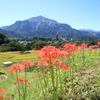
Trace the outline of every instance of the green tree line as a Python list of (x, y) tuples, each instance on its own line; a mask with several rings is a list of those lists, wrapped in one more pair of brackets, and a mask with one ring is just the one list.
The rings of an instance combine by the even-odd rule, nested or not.
[[(54, 38), (39, 36), (35, 36), (31, 38), (25, 38), (14, 40), (15, 39), (10, 39), (2, 33), (0, 31), (0, 52), (15, 51), (22, 51), (36, 49), (36, 50), (39, 49), (43, 48), (45, 46), (49, 45), (57, 47), (60, 47), (62, 44), (72, 42), (70, 43), (75, 43), (75, 42), (79, 44), (83, 43), (87, 43), (89, 45), (94, 45), (98, 42), (100, 42), (100, 38), (96, 37), (74, 37), (76, 36), (72, 37), (74, 38), (66, 37), (66, 41), (64, 41), (58, 38), (58, 36)], [(24, 41), (29, 41), (31, 42), (24, 43)], [(23, 41), (23, 43), (22, 43), (18, 41)]]

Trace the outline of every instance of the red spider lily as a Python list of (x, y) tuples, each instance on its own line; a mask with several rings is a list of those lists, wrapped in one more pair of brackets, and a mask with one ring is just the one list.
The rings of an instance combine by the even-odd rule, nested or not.
[(6, 95), (6, 97), (10, 97), (12, 95)]
[(38, 62), (37, 64), (38, 66), (42, 66), (51, 67), (49, 66), (51, 62), (53, 66), (54, 65), (60, 65), (62, 62), (58, 60), (54, 59), (50, 61), (49, 59), (47, 60), (46, 60), (43, 62)]
[(97, 48), (98, 46), (99, 45), (95, 45), (93, 46)]
[[(12, 96), (10, 95), (0, 95), (0, 98), (8, 97)], [(2, 99), (0, 99), (0, 100), (1, 100)]]
[(24, 61), (20, 64), (24, 67), (31, 67), (32, 65), (32, 63), (28, 61)]
[[(10, 95), (0, 95), (0, 100), (5, 97), (10, 97)], [(0, 93), (4, 92), (4, 89), (0, 88)]]
[(22, 82), (21, 83), (25, 81), (26, 80), (22, 78), (18, 78), (16, 82), (12, 83), (16, 85), (18, 82)]
[(31, 87), (31, 85), (29, 85), (26, 87)]
[(84, 48), (88, 46), (88, 44), (84, 43), (83, 43), (78, 47)]
[(0, 93), (4, 92), (4, 89), (0, 88)]
[(20, 84), (25, 84), (25, 82), (23, 82)]
[(47, 72), (49, 70), (44, 69), (43, 72)]
[(31, 83), (31, 82), (27, 80), (24, 81), (29, 84)]
[(0, 95), (0, 98), (4, 98), (6, 96), (4, 95)]
[(16, 85), (19, 81), (21, 84), (24, 84), (25, 82), (29, 84), (32, 82), (29, 82), (29, 81), (22, 78), (18, 78), (16, 82), (12, 83)]
[(59, 57), (66, 57), (70, 56), (70, 53), (68, 52), (66, 52), (62, 50), (60, 50)]
[(40, 56), (39, 59), (42, 60), (52, 60), (59, 57), (66, 56), (66, 53), (62, 52), (61, 50), (56, 48), (57, 47), (49, 46), (45, 46), (45, 47), (41, 49), (40, 54), (39, 52)]
[(93, 45), (88, 47), (93, 48), (98, 47), (98, 45), (97, 45)]
[(43, 76), (43, 74), (38, 74), (38, 76)]
[(70, 43), (66, 43), (68, 44), (64, 44), (63, 46), (67, 52), (68, 50), (69, 54), (70, 52), (79, 50), (79, 48), (80, 47), (76, 46), (76, 43), (72, 44)]
[(38, 62), (37, 65), (40, 66), (48, 66), (48, 63), (46, 62)]
[(99, 42), (96, 44), (100, 45), (100, 42)]
[(28, 81), (27, 83), (29, 84), (32, 83)]
[(16, 72), (14, 71), (18, 71), (18, 72), (22, 70), (23, 70), (20, 65), (13, 65), (12, 67), (8, 69), (11, 73)]
[(28, 80), (25, 80), (25, 82), (28, 82)]
[(35, 79), (39, 77), (37, 77), (32, 77), (32, 79)]
[(63, 69), (69, 69), (71, 67), (68, 65), (61, 65), (60, 68)]
[(19, 82), (15, 82), (12, 84), (16, 84), (15, 85)]
[(59, 65), (63, 62), (55, 59), (51, 62), (56, 65)]
[(17, 81), (18, 82), (22, 82), (26, 80), (22, 78), (18, 78)]

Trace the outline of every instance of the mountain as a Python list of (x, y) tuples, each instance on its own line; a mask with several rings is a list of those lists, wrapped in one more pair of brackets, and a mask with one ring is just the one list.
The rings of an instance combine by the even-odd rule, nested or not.
[(82, 31), (94, 32), (100, 32), (100, 30), (96, 31), (91, 29), (78, 29)]
[(4, 29), (8, 26), (2, 26), (1, 29)]
[(30, 22), (35, 22), (42, 23), (40, 22), (45, 23), (49, 23), (47, 24), (55, 23), (59, 23), (57, 21), (43, 17), (44, 16), (36, 16), (38, 17), (33, 17), (29, 19), (26, 19)]
[(88, 36), (99, 36), (95, 31), (95, 33), (87, 31), (77, 30), (78, 29), (73, 29), (70, 25), (62, 23), (58, 23), (57, 21), (47, 18), (46, 18), (42, 16), (36, 16), (38, 17), (34, 17), (21, 21), (17, 21), (13, 24), (9, 26), (5, 27), (3, 27), (3, 31), (4, 30), (10, 33), (10, 32), (14, 34), (11, 34), (18, 38), (21, 37), (21, 38), (32, 37), (37, 35), (42, 36), (53, 37), (57, 34), (58, 34), (63, 37), (67, 38), (68, 37), (72, 38), (73, 37)]
[(2, 29), (0, 27), (0, 32), (4, 33), (7, 37), (12, 38), (22, 38), (24, 37), (20, 34), (17, 34), (13, 31)]
[(93, 36), (100, 37), (100, 31), (96, 31), (91, 29), (80, 29), (80, 31), (87, 32), (91, 33), (92, 35)]

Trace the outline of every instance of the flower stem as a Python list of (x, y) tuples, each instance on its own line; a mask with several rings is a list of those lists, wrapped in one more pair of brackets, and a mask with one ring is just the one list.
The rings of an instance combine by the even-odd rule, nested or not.
[[(27, 87), (27, 82), (26, 82), (25, 83), (25, 87), (24, 94), (24, 100), (26, 100), (27, 95), (26, 91)], [(26, 66), (25, 68), (25, 82), (26, 80), (27, 78)]]
[[(21, 93), (20, 95), (20, 91), (19, 82), (18, 83), (18, 88), (19, 100), (21, 100), (20, 97)], [(16, 70), (16, 77), (18, 81), (18, 75)]]

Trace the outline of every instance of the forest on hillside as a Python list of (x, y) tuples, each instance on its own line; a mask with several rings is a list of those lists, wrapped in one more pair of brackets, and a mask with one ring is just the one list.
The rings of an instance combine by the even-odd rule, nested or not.
[(82, 36), (84, 37), (78, 36), (80, 37), (75, 37), (75, 35), (72, 39), (72, 37), (68, 37), (66, 38), (62, 37), (57, 34), (56, 35), (55, 37), (48, 37), (40, 36), (36, 36), (29, 38), (12, 39), (9, 38), (1, 32), (0, 33), (0, 52), (15, 51), (23, 51), (35, 49), (39, 49), (43, 48), (43, 47), (48, 45), (57, 47), (57, 48), (61, 46), (62, 44), (67, 43), (77, 43), (77, 45), (81, 44), (82, 43), (87, 43), (89, 45), (95, 45), (98, 41), (99, 43), (100, 39), (99, 37), (95, 37), (91, 36), (90, 38), (90, 36), (88, 37)]

